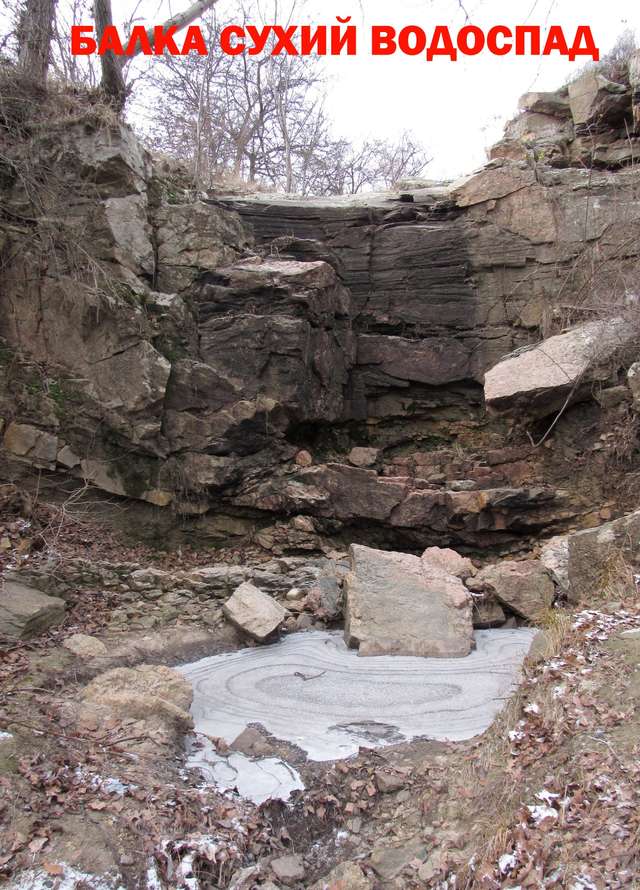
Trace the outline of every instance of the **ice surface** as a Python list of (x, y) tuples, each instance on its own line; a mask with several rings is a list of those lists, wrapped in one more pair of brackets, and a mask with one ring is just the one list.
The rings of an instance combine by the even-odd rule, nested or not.
[(287, 800), (293, 790), (303, 790), (304, 785), (298, 771), (281, 759), (273, 757), (261, 758), (252, 758), (239, 752), (232, 752), (227, 755), (218, 754), (209, 740), (199, 738), (202, 747), (189, 746), (188, 755), (188, 766), (192, 768), (199, 767), (207, 779), (212, 782), (222, 791), (237, 789), (240, 795), (258, 804), (270, 799)]
[(300, 747), (311, 760), (324, 761), (345, 758), (358, 752), (359, 746), (377, 747), (422, 737), (438, 740), (464, 740), (486, 731), (514, 687), (523, 660), (537, 631), (529, 628), (476, 631), (476, 648), (468, 657), (449, 659), (391, 656), (363, 658), (345, 646), (341, 632), (305, 632), (287, 636), (281, 642), (211, 657), (178, 668), (194, 685), (193, 715), (197, 731), (232, 742), (250, 723), (261, 724), (271, 735)]

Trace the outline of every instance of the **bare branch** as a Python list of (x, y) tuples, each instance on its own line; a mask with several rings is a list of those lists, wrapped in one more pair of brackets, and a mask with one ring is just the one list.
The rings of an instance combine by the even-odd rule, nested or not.
[[(205, 12), (214, 6), (217, 0), (198, 0), (182, 12), (175, 15), (166, 20), (162, 26), (164, 32), (171, 28), (175, 28), (178, 31), (186, 27), (201, 16)], [(124, 56), (120, 57), (120, 63), (123, 68), (137, 55), (141, 52), (142, 47), (139, 42), (135, 50), (130, 56)], [(154, 25), (146, 30), (146, 34), (149, 41), (152, 46), (154, 45)]]

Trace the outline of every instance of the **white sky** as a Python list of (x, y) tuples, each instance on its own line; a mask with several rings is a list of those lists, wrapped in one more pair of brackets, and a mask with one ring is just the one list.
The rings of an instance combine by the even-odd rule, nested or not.
[[(508, 55), (499, 58), (486, 51), (474, 57), (461, 57), (456, 63), (443, 56), (427, 64), (424, 57), (392, 56), (370, 56), (370, 25), (419, 25), (429, 32), (439, 23), (457, 29), (466, 23), (456, 0), (306, 0), (303, 14), (296, 13), (291, 23), (334, 24), (336, 16), (351, 16), (358, 29), (360, 40), (356, 57), (328, 57), (326, 63), (330, 80), (327, 109), (335, 124), (335, 136), (357, 140), (368, 136), (392, 138), (408, 128), (425, 144), (434, 159), (426, 174), (431, 178), (450, 178), (470, 171), (485, 161), (485, 148), (499, 140), (504, 123), (516, 113), (518, 97), (526, 91), (555, 89), (588, 60), (582, 56), (574, 64), (558, 54), (537, 57)], [(487, 30), (493, 25), (562, 25), (568, 40), (572, 39), (578, 25), (589, 25), (603, 54), (609, 50), (623, 30), (630, 27), (640, 38), (640, 2), (631, 0), (465, 0), (470, 22)], [(147, 23), (161, 23), (168, 14), (188, 6), (189, 0), (141, 0)], [(132, 0), (114, 0), (114, 19), (130, 14)], [(234, 9), (233, 0), (219, 0), (220, 13)], [(281, 0), (282, 6), (288, 10), (291, 0)]]

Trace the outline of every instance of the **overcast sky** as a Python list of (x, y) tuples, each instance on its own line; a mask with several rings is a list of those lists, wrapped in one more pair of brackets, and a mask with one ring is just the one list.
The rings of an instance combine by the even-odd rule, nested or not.
[[(543, 57), (497, 57), (486, 52), (454, 62), (443, 56), (427, 64), (424, 57), (390, 56), (371, 57), (369, 50), (369, 31), (372, 24), (420, 25), (430, 32), (437, 23), (459, 28), (466, 22), (456, 0), (308, 0), (303, 4), (304, 14), (296, 14), (292, 22), (335, 23), (335, 17), (351, 15), (361, 37), (356, 57), (328, 57), (326, 64), (330, 80), (327, 108), (335, 124), (335, 135), (356, 140), (369, 136), (392, 138), (405, 129), (411, 129), (424, 143), (434, 159), (427, 172), (431, 178), (450, 178), (470, 171), (485, 161), (485, 148), (498, 140), (505, 122), (515, 113), (519, 96), (530, 90), (550, 90), (562, 85), (585, 61), (584, 57), (573, 63), (558, 55)], [(636, 0), (609, 0), (599, 3), (576, 0), (464, 0), (470, 22), (488, 30), (494, 24), (561, 25), (570, 41), (578, 25), (589, 25), (602, 52), (609, 51), (622, 31), (630, 27), (640, 38), (640, 3)], [(184, 8), (190, 0), (142, 0), (141, 10), (149, 23), (159, 23), (170, 13)], [(130, 16), (132, 0), (114, 0), (114, 18)], [(233, 0), (219, 0), (220, 12), (233, 11)], [(287, 10), (287, 0), (279, 0)]]

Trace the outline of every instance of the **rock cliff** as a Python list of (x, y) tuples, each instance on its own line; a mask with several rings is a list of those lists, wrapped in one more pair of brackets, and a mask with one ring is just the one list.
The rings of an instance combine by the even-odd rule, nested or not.
[[(272, 194), (196, 196), (181, 184), (168, 163), (152, 159), (125, 125), (88, 113), (50, 126), (16, 129), (5, 134), (2, 172), (0, 362), (1, 471), (7, 481), (34, 477), (64, 493), (85, 484), (139, 506), (133, 514), (137, 533), (185, 534), (212, 542), (249, 541), (275, 551), (330, 550), (335, 539), (421, 551), (425, 546), (454, 544), (466, 550), (527, 548), (533, 535), (593, 524), (625, 505), (597, 448), (602, 427), (624, 421), (632, 406), (631, 391), (619, 385), (630, 357), (620, 354), (600, 368), (556, 426), (551, 449), (534, 447), (558, 400), (537, 407), (530, 427), (484, 408), (484, 374), (505, 357), (573, 324), (615, 314), (630, 326), (640, 244), (640, 178), (636, 167), (600, 160), (591, 170), (571, 165), (584, 160), (579, 150), (539, 157), (519, 134), (532, 115), (560, 120), (575, 144), (596, 124), (600, 139), (634, 118), (631, 86), (596, 82), (590, 108), (575, 90), (526, 98), (521, 126), (513, 124), (487, 166), (453, 185), (410, 184), (396, 192), (335, 199), (306, 199)], [(613, 388), (621, 398), (604, 410), (599, 395)], [(585, 480), (582, 469), (595, 453), (596, 463)], [(363, 465), (353, 448), (369, 455)]]

